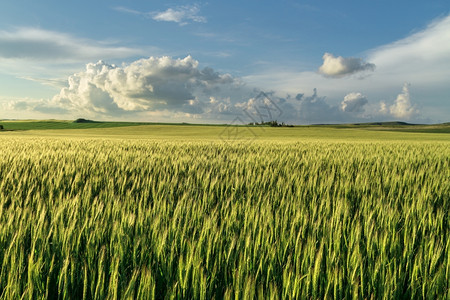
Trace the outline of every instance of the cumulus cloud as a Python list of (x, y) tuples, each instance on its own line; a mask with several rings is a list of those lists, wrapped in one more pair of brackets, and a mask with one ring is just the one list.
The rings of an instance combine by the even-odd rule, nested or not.
[(364, 107), (368, 102), (367, 98), (363, 95), (360, 93), (350, 93), (345, 96), (343, 101), (341, 103), (341, 110), (345, 112), (362, 112), (364, 111)]
[(118, 115), (129, 112), (136, 112), (162, 110), (181, 111), (193, 114), (199, 114), (203, 112), (202, 100), (208, 102), (212, 95), (220, 93), (221, 88), (233, 89), (242, 83), (228, 74), (221, 74), (210, 68), (199, 69), (197, 61), (190, 56), (180, 59), (174, 59), (166, 56), (164, 57), (152, 57), (136, 61), (126, 66), (120, 67), (108, 64), (102, 61), (88, 64), (85, 71), (69, 77), (68, 82), (68, 87), (63, 88), (52, 100), (53, 104), (81, 112), (111, 115)]
[(107, 59), (129, 57), (142, 54), (142, 50), (132, 48), (110, 45), (106, 45), (97, 41), (79, 38), (63, 33), (34, 28), (19, 28), (13, 31), (0, 31), (0, 58), (17, 60), (18, 59), (54, 62), (65, 62), (82, 61), (96, 59), (100, 57)]
[(323, 64), (319, 68), (319, 73), (327, 77), (340, 78), (357, 72), (366, 71), (372, 71), (375, 69), (375, 65), (371, 63), (364, 62), (361, 58), (355, 58), (351, 57), (349, 58), (345, 58), (341, 56), (336, 57), (329, 53), (325, 53), (323, 56)]
[(392, 105), (388, 107), (388, 105), (384, 102), (380, 102), (380, 112), (385, 114), (389, 114), (394, 117), (407, 120), (414, 116), (418, 115), (418, 110), (413, 106), (410, 100), (409, 85), (405, 83), (403, 87), (402, 91), (397, 97)]

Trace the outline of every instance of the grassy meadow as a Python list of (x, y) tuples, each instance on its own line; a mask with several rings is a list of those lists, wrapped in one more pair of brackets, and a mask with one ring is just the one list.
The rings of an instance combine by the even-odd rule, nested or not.
[(450, 135), (440, 130), (435, 133), (413, 132), (377, 127), (314, 127), (274, 128), (179, 125), (150, 125), (90, 127), (66, 129), (34, 127), (31, 121), (28, 128), (0, 132), (0, 299), (223, 299), (337, 299), (450, 298)]

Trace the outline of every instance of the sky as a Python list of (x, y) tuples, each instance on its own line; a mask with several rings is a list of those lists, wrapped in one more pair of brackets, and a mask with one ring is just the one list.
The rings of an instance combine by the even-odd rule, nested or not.
[(450, 121), (450, 0), (413, 1), (357, 0), (339, 1), (289, 1), (147, 1), (135, 0), (57, 1), (5, 0), (0, 3), (0, 119), (65, 119), (87, 118), (97, 120), (242, 124), (275, 120), (291, 124), (342, 123), (389, 121), (402, 121), (414, 123), (441, 123)]

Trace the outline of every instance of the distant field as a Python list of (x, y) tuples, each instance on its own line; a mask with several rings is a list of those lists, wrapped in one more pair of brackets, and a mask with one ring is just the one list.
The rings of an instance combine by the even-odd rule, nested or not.
[(64, 129), (78, 129), (101, 128), (121, 127), (128, 126), (136, 126), (141, 125), (144, 123), (122, 122), (99, 122), (77, 123), (73, 121), (39, 121), (31, 120), (29, 121), (0, 121), (0, 125), (3, 125), (5, 130), (41, 130)]
[(0, 132), (0, 275), (0, 299), (72, 298), (77, 299), (213, 299), (329, 299), (379, 299), (420, 298), (445, 299), (450, 297), (450, 134), (375, 130), (370, 126), (305, 126), (289, 128), (173, 125), (125, 123), (117, 124), (101, 123), (71, 124), (54, 122), (23, 122), (15, 127), (21, 130)]
[(365, 124), (333, 125), (324, 125), (324, 127), (337, 128), (348, 128), (369, 130), (390, 131), (412, 132), (429, 133), (450, 133), (450, 123), (438, 124), (425, 125), (413, 124), (408, 124), (397, 122), (387, 122), (385, 123), (369, 123)]
[(326, 125), (282, 127), (237, 126), (219, 125), (177, 124), (115, 122), (76, 123), (72, 121), (2, 121), (0, 125), (4, 126), (5, 130), (0, 132), (0, 134), (19, 135), (47, 136), (98, 137), (153, 139), (176, 139), (187, 140), (191, 139), (198, 140), (206, 139), (211, 140), (220, 140), (230, 142), (239, 142), (259, 140), (288, 140), (311, 139), (360, 140), (441, 140), (446, 141), (450, 139), (450, 124), (434, 125), (382, 125)]

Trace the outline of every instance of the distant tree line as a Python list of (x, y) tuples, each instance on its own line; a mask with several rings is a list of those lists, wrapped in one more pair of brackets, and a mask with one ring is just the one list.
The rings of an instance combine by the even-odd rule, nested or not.
[(285, 122), (278, 123), (278, 121), (276, 120), (272, 121), (264, 122), (257, 123), (259, 122), (253, 122), (249, 123), (249, 125), (256, 126), (262, 126), (279, 127), (294, 127), (293, 125), (289, 125), (284, 123)]
[(87, 119), (81, 118), (79, 118), (74, 121), (72, 122), (75, 123), (97, 123), (99, 122)]

